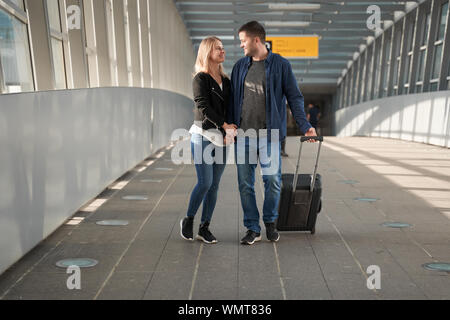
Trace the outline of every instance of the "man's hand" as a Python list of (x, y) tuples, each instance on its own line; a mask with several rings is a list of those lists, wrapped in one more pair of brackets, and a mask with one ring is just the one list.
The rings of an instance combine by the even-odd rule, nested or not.
[[(315, 129), (312, 126), (312, 128), (308, 130), (305, 134), (305, 136), (310, 136), (317, 137), (317, 133)], [(313, 140), (309, 140), (308, 142), (309, 142), (313, 143), (317, 141)]]
[(229, 145), (234, 144), (234, 139), (237, 135), (237, 126), (233, 124), (231, 125), (230, 125), (226, 123), (223, 126), (224, 129), (226, 133), (226, 135), (224, 139), (224, 143), (225, 145)]

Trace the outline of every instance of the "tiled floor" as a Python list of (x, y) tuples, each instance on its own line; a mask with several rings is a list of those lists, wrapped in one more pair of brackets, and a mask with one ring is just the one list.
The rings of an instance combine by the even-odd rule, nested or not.
[[(300, 233), (282, 233), (280, 242), (274, 244), (265, 240), (252, 246), (243, 246), (238, 243), (244, 232), (235, 165), (228, 165), (221, 182), (219, 198), (211, 227), (220, 243), (213, 245), (183, 241), (179, 235), (179, 221), (185, 214), (190, 194), (196, 182), (195, 168), (191, 165), (176, 165), (172, 163), (170, 150), (141, 172), (133, 172), (129, 181), (102, 195), (107, 200), (93, 212), (81, 211), (74, 216), (85, 218), (78, 224), (64, 225), (12, 267), (0, 276), (0, 297), (6, 299), (277, 299), (450, 299), (450, 273), (426, 270), (421, 265), (431, 262), (450, 262), (450, 150), (428, 145), (386, 139), (354, 137), (350, 138), (325, 138), (319, 170), (323, 177), (323, 210), (318, 218), (316, 234)], [(63, 269), (56, 267), (55, 262), (67, 258), (91, 258), (99, 261), (95, 267), (81, 270), (81, 289), (69, 290), (67, 283), (74, 279)], [(283, 172), (293, 172), (299, 145), (298, 138), (289, 137), (287, 144), (288, 158), (283, 160)], [(301, 172), (312, 170), (315, 145), (306, 144)], [(372, 281), (373, 275), (368, 266), (378, 266), (381, 274), (379, 289), (369, 289), (366, 283)], [(100, 226), (95, 222), (106, 219), (128, 220), (129, 225), (112, 227)], [(412, 227), (404, 229), (386, 228), (380, 224), (389, 221), (410, 223)], [(257, 174), (256, 189), (258, 204), (262, 207), (262, 180)], [(142, 195), (148, 199), (139, 201), (122, 200), (125, 195)], [(374, 198), (376, 202), (360, 202), (355, 198)], [(138, 168), (150, 163), (146, 160)]]

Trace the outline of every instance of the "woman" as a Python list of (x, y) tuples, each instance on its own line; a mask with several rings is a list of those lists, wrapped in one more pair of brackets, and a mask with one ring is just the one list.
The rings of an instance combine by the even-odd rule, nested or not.
[(225, 51), (221, 41), (216, 37), (208, 37), (201, 42), (198, 52), (195, 68), (195, 74), (193, 82), (193, 88), (195, 107), (195, 121), (190, 131), (191, 135), (191, 148), (197, 174), (198, 182), (191, 195), (187, 215), (180, 223), (182, 237), (186, 240), (192, 241), (194, 218), (203, 201), (203, 209), (200, 227), (196, 238), (209, 244), (218, 242), (209, 229), (212, 216), (216, 203), (218, 190), (221, 177), (225, 168), (226, 150), (226, 142), (233, 139), (227, 139), (226, 132), (235, 132), (236, 126), (229, 125), (225, 122), (231, 87), (230, 81), (224, 72), (222, 64), (225, 60)]

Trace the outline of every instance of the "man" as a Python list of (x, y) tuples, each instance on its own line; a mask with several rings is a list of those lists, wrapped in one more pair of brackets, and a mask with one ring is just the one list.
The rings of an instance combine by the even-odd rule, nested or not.
[(308, 107), (307, 116), (307, 120), (309, 121), (313, 128), (318, 129), (318, 123), (320, 119), (321, 116), (320, 109), (312, 104), (309, 104)]
[[(281, 172), (280, 141), (285, 140), (287, 128), (286, 120), (286, 97), (297, 124), (303, 133), (308, 136), (317, 136), (316, 132), (307, 121), (304, 109), (304, 100), (289, 62), (280, 56), (269, 51), (265, 45), (266, 34), (263, 26), (255, 21), (246, 24), (239, 29), (239, 38), (246, 57), (239, 60), (234, 67), (232, 73), (232, 94), (228, 119), (228, 123), (237, 125), (240, 129), (245, 131), (253, 129), (260, 133), (257, 137), (239, 136), (236, 151), (239, 187), (244, 215), (244, 224), (248, 231), (240, 243), (250, 245), (261, 240), (261, 229), (259, 223), (260, 216), (257, 207), (254, 188), (256, 163), (251, 162), (251, 157), (256, 155), (261, 166), (264, 188), (263, 220), (265, 224), (267, 240), (277, 242), (280, 237), (275, 227), (275, 222), (278, 217), (278, 210), (281, 188)], [(264, 148), (269, 159), (268, 163), (261, 160)], [(271, 141), (272, 132), (279, 133), (277, 141)], [(267, 129), (267, 136), (258, 130)], [(239, 148), (240, 139), (246, 148)], [(256, 148), (251, 142), (256, 139)], [(269, 152), (275, 146), (276, 152)], [(242, 159), (246, 160), (241, 164)]]

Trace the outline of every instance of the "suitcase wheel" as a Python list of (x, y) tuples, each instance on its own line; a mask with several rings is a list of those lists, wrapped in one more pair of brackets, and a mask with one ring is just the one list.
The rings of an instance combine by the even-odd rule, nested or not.
[(316, 230), (315, 226), (311, 231), (311, 234), (314, 235), (316, 231)]

